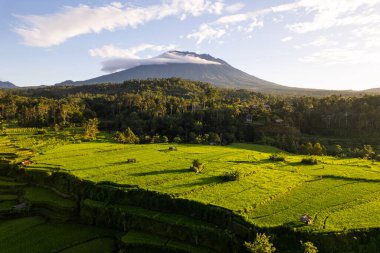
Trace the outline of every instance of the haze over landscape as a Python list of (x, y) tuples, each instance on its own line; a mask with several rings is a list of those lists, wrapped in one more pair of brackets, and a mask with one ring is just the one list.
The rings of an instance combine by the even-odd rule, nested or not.
[(76, 81), (86, 80), (136, 66), (143, 65), (171, 63), (194, 63), (207, 65), (207, 61), (194, 61), (195, 58), (169, 59), (166, 52), (175, 50), (209, 54), (214, 57), (222, 59), (234, 67), (258, 78), (282, 85), (305, 88), (353, 90), (360, 90), (380, 87), (380, 76), (376, 73), (380, 66), (380, 17), (380, 0), (358, 0), (324, 1), (309, 0), (277, 1), (168, 0), (164, 1), (124, 1), (115, 2), (103, 1), (42, 1), (34, 2), (25, 0), (15, 1), (0, 0), (0, 35), (2, 39), (0, 51), (3, 60), (0, 64), (0, 81), (10, 81), (18, 86), (41, 85), (51, 85), (70, 79)]

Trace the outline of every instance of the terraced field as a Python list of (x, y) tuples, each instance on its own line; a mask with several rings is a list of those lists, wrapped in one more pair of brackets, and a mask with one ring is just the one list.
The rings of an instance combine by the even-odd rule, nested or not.
[[(270, 155), (280, 151), (273, 147), (245, 144), (235, 144), (228, 146), (176, 145), (178, 151), (169, 151), (169, 144), (128, 145), (109, 143), (82, 143), (80, 144), (69, 144), (45, 151), (32, 157), (33, 164), (27, 170), (40, 170), (65, 171), (81, 178), (97, 182), (110, 181), (122, 185), (136, 185), (142, 188), (170, 194), (178, 198), (185, 198), (230, 209), (247, 217), (253, 224), (263, 227), (273, 227), (280, 226), (297, 227), (301, 225), (298, 221), (300, 215), (307, 213), (313, 217), (314, 225), (299, 228), (306, 230), (331, 231), (380, 227), (380, 163), (359, 159), (341, 159), (330, 157), (318, 157), (319, 165), (305, 165), (300, 163), (302, 156), (288, 154), (285, 162), (274, 162), (268, 159)], [(238, 169), (244, 175), (239, 181), (223, 182), (220, 176), (224, 173)], [(188, 170), (195, 158), (205, 163), (205, 169), (200, 174)], [(128, 158), (136, 158), (137, 163), (128, 163)]]
[(62, 252), (66, 253), (71, 252), (96, 252), (100, 253), (109, 252), (113, 252), (115, 247), (111, 231), (77, 224), (55, 224), (47, 223), (42, 217), (28, 217), (24, 218), (20, 218), (3, 221), (0, 221), (0, 241), (1, 247), (0, 251), (3, 253), (12, 253), (17, 252), (19, 253)]

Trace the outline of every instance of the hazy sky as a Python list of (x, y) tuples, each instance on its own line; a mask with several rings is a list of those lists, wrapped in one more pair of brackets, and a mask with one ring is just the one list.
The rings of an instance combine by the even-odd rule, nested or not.
[(255, 0), (247, 1), (215, 0), (162, 0), (124, 1), (86, 0), (82, 1), (66, 0), (0, 0), (0, 80), (12, 82), (19, 86), (38, 85), (49, 85), (69, 79), (76, 80), (83, 80), (106, 74), (102, 69), (105, 63), (122, 57), (124, 61), (149, 58), (173, 49), (207, 53), (226, 61), (233, 66), (258, 77), (284, 85), (330, 89), (353, 89), (358, 90), (380, 86), (380, 0)]

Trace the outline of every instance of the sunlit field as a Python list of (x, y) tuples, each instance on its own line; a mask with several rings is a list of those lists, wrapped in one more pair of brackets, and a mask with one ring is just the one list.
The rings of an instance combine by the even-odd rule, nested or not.
[[(170, 144), (129, 145), (101, 142), (92, 143), (68, 144), (46, 150), (32, 157), (33, 164), (27, 169), (39, 170), (65, 171), (83, 179), (91, 180), (96, 182), (111, 181), (121, 185), (136, 185), (142, 188), (170, 194), (179, 198), (185, 198), (230, 209), (244, 215), (256, 225), (268, 227), (297, 225), (300, 215), (306, 213), (313, 217), (314, 224), (306, 229), (332, 231), (376, 227), (380, 227), (380, 163), (361, 159), (345, 159), (323, 156), (317, 158), (319, 162), (317, 165), (300, 164), (303, 156), (287, 154), (285, 162), (274, 162), (269, 159), (270, 155), (281, 151), (273, 147), (247, 144), (234, 144), (227, 146), (187, 145), (176, 145), (177, 151), (169, 151)], [(221, 175), (237, 169), (242, 176), (238, 181), (223, 182)], [(202, 173), (194, 173), (189, 168), (195, 158), (206, 164)], [(135, 158), (137, 163), (128, 163), (129, 158)]]

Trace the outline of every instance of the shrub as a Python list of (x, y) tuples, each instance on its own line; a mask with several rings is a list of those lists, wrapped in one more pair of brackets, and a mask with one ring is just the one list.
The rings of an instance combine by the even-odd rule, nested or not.
[(135, 144), (140, 142), (140, 140), (133, 132), (130, 128), (126, 128), (128, 129), (124, 132), (116, 132), (114, 136), (115, 141), (116, 141), (120, 143), (129, 144)]
[(302, 245), (304, 249), (304, 253), (318, 253), (318, 250), (316, 246), (314, 246), (312, 242), (307, 242), (303, 243), (301, 240), (301, 245)]
[(100, 122), (99, 121), (97, 118), (92, 118), (94, 119), (89, 119), (88, 121), (84, 123), (84, 137), (91, 138), (96, 138), (97, 133), (99, 133), (98, 126)]
[(316, 158), (310, 157), (306, 157), (308, 158), (303, 158), (301, 161), (302, 164), (313, 165), (314, 165), (318, 164), (318, 160)]
[(237, 181), (241, 179), (243, 175), (243, 173), (242, 172), (238, 170), (233, 170), (235, 171), (227, 172), (226, 172), (221, 176), (223, 181)]
[(257, 235), (256, 233), (256, 238), (254, 242), (245, 242), (244, 245), (249, 252), (254, 253), (272, 253), (276, 251), (276, 250), (272, 243), (270, 243), (270, 236), (266, 236), (263, 232), (263, 234), (258, 233)]
[(167, 136), (161, 136), (161, 140), (160, 138), (161, 143), (168, 143), (169, 140)]
[(284, 154), (280, 154), (278, 153), (276, 154), (272, 154), (269, 159), (273, 161), (284, 161), (286, 160), (286, 156)]
[(153, 136), (151, 140), (152, 143), (161, 143), (161, 139), (160, 135), (157, 134)]
[(182, 141), (180, 137), (178, 136), (176, 136), (173, 140), (174, 143), (181, 143)]
[(198, 159), (194, 159), (196, 160), (193, 160), (192, 167), (190, 167), (190, 170), (195, 171), (193, 172), (198, 173), (202, 171), (204, 167), (203, 163), (201, 163)]

